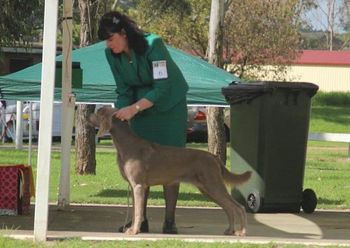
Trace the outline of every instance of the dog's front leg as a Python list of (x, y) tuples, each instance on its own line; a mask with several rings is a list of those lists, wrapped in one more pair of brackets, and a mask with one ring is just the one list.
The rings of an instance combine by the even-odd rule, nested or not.
[(145, 191), (146, 187), (144, 185), (138, 184), (133, 187), (134, 206), (134, 210), (133, 223), (131, 227), (127, 229), (125, 233), (129, 235), (134, 235), (140, 232), (140, 228), (144, 213), (144, 209), (143, 209), (145, 197)]

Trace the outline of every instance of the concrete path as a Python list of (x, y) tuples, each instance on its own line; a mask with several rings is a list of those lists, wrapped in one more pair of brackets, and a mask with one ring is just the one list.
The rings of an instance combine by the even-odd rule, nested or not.
[[(215, 241), (251, 243), (268, 243), (273, 242), (286, 244), (291, 243), (295, 244), (330, 245), (345, 245), (350, 247), (350, 211), (317, 211), (312, 214), (270, 213), (248, 214), (248, 237), (239, 238), (231, 236), (224, 236), (222, 232), (229, 226), (224, 213), (220, 208), (178, 208), (176, 217), (179, 235), (165, 235), (161, 233), (161, 229), (164, 213), (163, 208), (155, 207), (149, 207), (148, 214), (150, 226), (150, 233), (131, 236), (116, 232), (118, 227), (124, 224), (127, 211), (126, 206), (96, 205), (73, 205), (69, 209), (62, 211), (57, 210), (56, 206), (50, 206), (48, 230), (48, 239), (60, 239), (76, 237), (86, 240), (138, 240), (179, 239), (183, 240), (211, 242)], [(0, 234), (7, 235), (17, 238), (33, 238), (34, 207), (32, 206), (31, 215), (21, 216), (0, 216)]]

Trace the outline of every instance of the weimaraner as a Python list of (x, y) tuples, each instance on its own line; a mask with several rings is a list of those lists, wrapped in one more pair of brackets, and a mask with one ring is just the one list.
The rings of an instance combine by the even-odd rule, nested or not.
[[(157, 185), (166, 185), (178, 182), (184, 182), (193, 184), (203, 193), (224, 209), (227, 215), (229, 223), (229, 227), (225, 232), (226, 235), (233, 235), (244, 236), (246, 232), (247, 221), (244, 207), (234, 200), (227, 191), (225, 184), (236, 185), (246, 182), (251, 177), (251, 172), (248, 171), (240, 175), (233, 174), (223, 165), (217, 157), (208, 152), (195, 149), (181, 148), (160, 145), (144, 140), (134, 134), (127, 121), (122, 121), (113, 116), (117, 109), (109, 107), (103, 107), (94, 114), (90, 115), (89, 122), (99, 129), (97, 136), (102, 136), (109, 130), (114, 144), (118, 152), (117, 158), (121, 174), (130, 184), (133, 192), (134, 215), (131, 227), (126, 230), (126, 234), (136, 234), (140, 232), (140, 226), (143, 219), (143, 208), (145, 196), (145, 189), (150, 186)], [(241, 224), (240, 229), (235, 231), (234, 226), (234, 218), (237, 213)]]

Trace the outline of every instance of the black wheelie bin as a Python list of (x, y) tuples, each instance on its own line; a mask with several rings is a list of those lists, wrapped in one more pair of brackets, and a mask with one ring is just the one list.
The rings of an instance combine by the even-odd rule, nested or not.
[(303, 189), (304, 172), (308, 135), (311, 99), (318, 89), (317, 85), (310, 83), (264, 81), (255, 81), (248, 83), (233, 83), (226, 87), (222, 88), (222, 92), (230, 106), (230, 147), (232, 171), (238, 173), (249, 170), (253, 172), (250, 180), (243, 185), (235, 187), (232, 191), (232, 196), (241, 203), (251, 212), (300, 212), (301, 207), (305, 213), (311, 213), (316, 209), (317, 199), (315, 192), (311, 189)]

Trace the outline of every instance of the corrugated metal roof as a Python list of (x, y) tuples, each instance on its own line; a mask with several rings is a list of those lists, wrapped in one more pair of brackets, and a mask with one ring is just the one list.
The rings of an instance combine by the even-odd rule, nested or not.
[(350, 66), (350, 51), (338, 51), (318, 50), (304, 50), (300, 52), (300, 55), (293, 64), (308, 65), (320, 65), (341, 66)]

